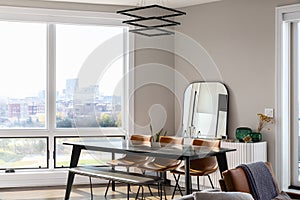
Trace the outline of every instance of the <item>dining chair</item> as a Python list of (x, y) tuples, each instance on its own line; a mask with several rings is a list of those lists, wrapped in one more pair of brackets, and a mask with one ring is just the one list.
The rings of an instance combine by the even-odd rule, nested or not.
[[(176, 168), (181, 162), (181, 160), (157, 157), (150, 157), (147, 162), (141, 163), (135, 166), (136, 167), (142, 170), (143, 175), (147, 171), (151, 171), (153, 172), (160, 173), (160, 176), (164, 176), (163, 178), (165, 178), (165, 174), (164, 172), (169, 171)], [(160, 136), (159, 141), (160, 147), (163, 148), (163, 147), (171, 145), (171, 146), (176, 148), (177, 145), (181, 145), (177, 147), (180, 148), (183, 143), (183, 138), (181, 137), (165, 136)], [(164, 187), (160, 189), (158, 188), (158, 193), (163, 192), (159, 190), (165, 189), (164, 190), (165, 197), (166, 199), (166, 194), (165, 187)], [(137, 193), (139, 192), (140, 188), (139, 188)]]
[[(135, 166), (140, 169), (141, 169), (143, 174), (147, 171), (151, 171), (153, 172), (160, 173), (160, 176), (164, 176), (163, 178), (165, 178), (165, 174), (166, 171), (170, 171), (174, 169), (180, 165), (181, 161), (181, 160), (157, 157), (150, 157), (149, 159), (148, 157), (148, 162), (142, 163), (138, 165)], [(171, 145), (176, 148), (176, 145), (181, 145), (177, 147), (181, 149), (183, 142), (183, 138), (176, 137), (170, 136), (160, 136), (160, 137), (159, 141), (161, 149), (162, 147)], [(163, 187), (165, 196), (165, 200), (166, 198), (166, 194), (165, 187)], [(158, 187), (158, 194), (160, 189)], [(140, 189), (139, 187), (138, 191), (138, 193)]]
[[(148, 162), (142, 163), (136, 166), (138, 168), (144, 171), (148, 171), (163, 172), (172, 170), (176, 168), (181, 162), (181, 160), (172, 159), (166, 158), (157, 157), (155, 158), (148, 158)], [(160, 145), (161, 149), (162, 148), (165, 146), (171, 145), (176, 148), (176, 145), (180, 145), (181, 146), (177, 146), (180, 148), (183, 143), (183, 138), (168, 136), (161, 136), (159, 141)]]
[[(199, 177), (202, 176), (207, 176), (213, 189), (214, 189), (214, 186), (211, 179), (209, 175), (214, 172), (218, 169), (218, 165), (217, 160), (215, 156), (211, 157), (210, 157), (193, 160), (190, 161), (190, 176), (197, 176), (197, 189), (200, 190)], [(172, 196), (172, 200), (173, 199), (177, 188), (178, 188), (182, 196), (182, 191), (179, 185), (180, 176), (185, 174), (185, 166), (183, 165), (171, 171), (172, 175), (173, 174), (175, 180), (175, 184)], [(198, 139), (194, 139), (192, 143), (192, 145), (199, 146), (211, 147), (212, 148), (216, 147), (220, 147), (221, 141), (219, 140), (210, 140)], [(178, 175), (176, 178), (176, 174)]]
[[(124, 154), (121, 158), (109, 161), (109, 162), (106, 163), (112, 166), (120, 166), (125, 167), (128, 169), (133, 166), (146, 161), (148, 157), (146, 156), (133, 155), (129, 154)], [(130, 141), (131, 141), (133, 145), (137, 145), (150, 146), (151, 144), (152, 136), (148, 135), (131, 135), (130, 137)]]
[[(146, 162), (148, 158), (147, 156), (143, 156), (128, 154), (124, 154), (121, 158), (112, 160), (106, 163), (109, 165), (113, 167), (125, 167), (127, 168), (127, 172), (129, 172), (129, 168), (142, 163)], [(152, 135), (142, 135), (134, 134), (130, 136), (130, 140), (133, 145), (151, 146)], [(104, 195), (106, 198), (108, 190), (111, 183), (111, 181), (109, 181)], [(150, 188), (148, 187), (151, 194), (152, 194), (152, 192)]]

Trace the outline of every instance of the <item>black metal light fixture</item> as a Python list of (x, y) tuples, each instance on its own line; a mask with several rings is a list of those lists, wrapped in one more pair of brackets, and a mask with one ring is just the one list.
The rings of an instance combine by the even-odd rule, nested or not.
[(135, 19), (128, 20), (122, 22), (139, 28), (130, 30), (128, 31), (142, 35), (151, 37), (152, 36), (156, 36), (169, 35), (174, 34), (174, 32), (166, 29), (163, 27), (168, 27), (173, 26), (180, 25), (180, 23), (166, 18), (169, 18), (184, 15), (187, 13), (181, 11), (154, 4), (156, 5), (151, 5), (118, 11), (117, 13), (135, 18)]

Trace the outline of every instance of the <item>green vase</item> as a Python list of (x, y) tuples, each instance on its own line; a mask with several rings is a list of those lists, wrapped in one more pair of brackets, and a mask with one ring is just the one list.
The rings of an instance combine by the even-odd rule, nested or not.
[(257, 132), (252, 132), (250, 135), (252, 139), (252, 142), (260, 142), (262, 139), (262, 134)]
[(244, 138), (251, 134), (252, 132), (252, 130), (250, 128), (246, 127), (240, 127), (236, 129), (236, 139), (240, 141), (240, 142), (244, 142)]

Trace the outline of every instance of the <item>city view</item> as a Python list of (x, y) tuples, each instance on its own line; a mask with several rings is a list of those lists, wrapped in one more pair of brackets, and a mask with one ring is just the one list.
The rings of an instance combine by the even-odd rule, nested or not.
[[(99, 86), (95, 85), (83, 88), (78, 88), (78, 79), (67, 79), (65, 89), (61, 92), (56, 92), (56, 128), (94, 127), (121, 127), (121, 96), (110, 96), (100, 95)], [(46, 95), (46, 91), (40, 91), (35, 97), (27, 97), (20, 99), (5, 97), (0, 97), (0, 127), (4, 129), (7, 128), (44, 128), (46, 125), (46, 102), (45, 104)]]

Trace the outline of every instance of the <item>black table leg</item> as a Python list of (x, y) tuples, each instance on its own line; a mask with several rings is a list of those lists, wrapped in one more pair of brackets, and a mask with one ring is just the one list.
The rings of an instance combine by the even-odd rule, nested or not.
[[(112, 181), (112, 185), (111, 183), (112, 187), (112, 191), (115, 191), (115, 184), (116, 186), (115, 181)], [(112, 160), (115, 160), (115, 153), (112, 152)], [(115, 168), (116, 167), (112, 166), (112, 170), (115, 170)]]
[[(72, 153), (71, 155), (70, 168), (77, 167), (79, 158), (80, 157), (81, 149), (80, 147), (73, 145)], [(72, 172), (69, 172), (68, 175), (67, 185), (65, 195), (65, 200), (69, 200), (70, 194), (74, 179), (74, 175), (76, 175)]]
[(221, 176), (223, 179), (222, 172), (223, 172), (227, 170), (228, 170), (228, 165), (225, 151), (224, 153), (220, 153), (216, 155), (219, 168)]
[(191, 194), (192, 190), (191, 189), (191, 184), (190, 169), (190, 159), (191, 158), (187, 157), (185, 159), (185, 185), (186, 195)]

